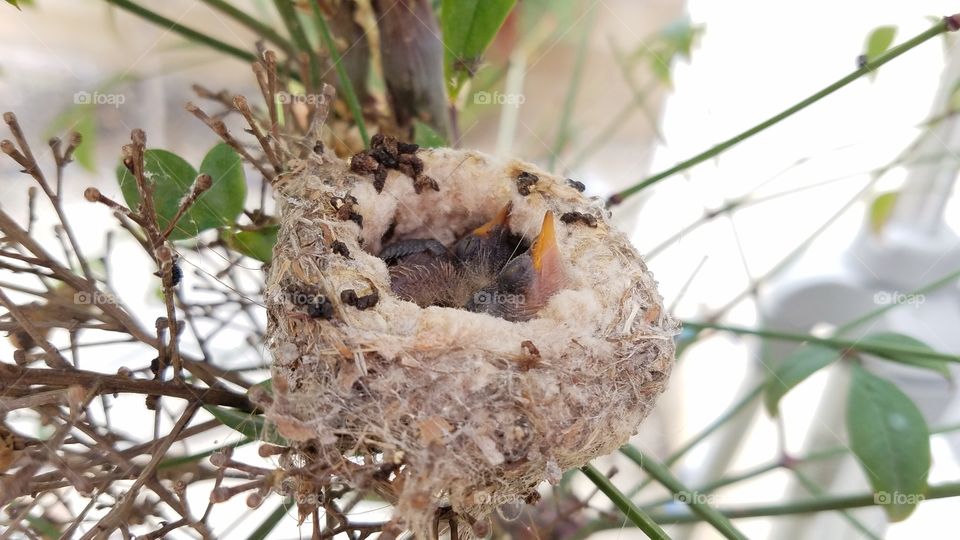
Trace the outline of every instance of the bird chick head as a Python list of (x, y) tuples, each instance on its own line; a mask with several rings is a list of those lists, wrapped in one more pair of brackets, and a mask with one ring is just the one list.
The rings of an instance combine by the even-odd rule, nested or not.
[(544, 216), (541, 230), (528, 251), (508, 261), (489, 284), (479, 290), (467, 303), (464, 307), (470, 311), (487, 313), (511, 321), (523, 321), (531, 319), (544, 306), (551, 296), (561, 289), (565, 280), (559, 248), (557, 245), (553, 214), (548, 211)]
[(528, 249), (522, 237), (509, 231), (511, 205), (507, 204), (490, 220), (458, 240), (449, 251), (437, 248), (438, 241), (418, 239), (405, 240), (386, 246), (379, 256), (390, 264), (391, 286), (395, 294), (422, 307), (433, 306), (461, 308), (469, 311), (486, 313), (512, 321), (529, 320), (563, 284), (563, 273), (552, 212), (545, 213), (541, 231)]
[(502, 269), (509, 259), (518, 253), (522, 243), (522, 237), (514, 234), (509, 230), (509, 223), (512, 204), (508, 203), (490, 220), (472, 231), (457, 241), (452, 248), (452, 252), (457, 261), (464, 266), (473, 266), (490, 273), (495, 273)]

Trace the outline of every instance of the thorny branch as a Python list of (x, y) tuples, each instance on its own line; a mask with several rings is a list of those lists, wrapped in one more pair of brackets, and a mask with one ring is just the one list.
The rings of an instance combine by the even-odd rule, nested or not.
[[(186, 527), (202, 538), (214, 537), (207, 522), (214, 505), (245, 493), (247, 506), (257, 507), (274, 492), (293, 498), (302, 517), (313, 517), (313, 538), (331, 538), (343, 533), (362, 539), (382, 531), (386, 524), (355, 522), (346, 514), (366, 496), (337, 483), (335, 468), (307, 452), (294, 454), (293, 448), (263, 444), (259, 456), (287, 465), (281, 469), (251, 465), (233, 457), (230, 442), (216, 450), (179, 456), (185, 443), (225, 430), (221, 421), (199, 421), (201, 407), (225, 407), (257, 426), (260, 408), (242, 392), (264, 377), (254, 369), (227, 366), (211, 352), (210, 342), (226, 328), (239, 326), (238, 317), (248, 317), (249, 347), (262, 362), (259, 339), (263, 335), (257, 291), (243, 290), (241, 260), (219, 241), (197, 243), (195, 250), (222, 258), (226, 266), (212, 273), (195, 266), (194, 291), (220, 297), (212, 302), (187, 295), (173, 272), (177, 264), (192, 264), (185, 250), (169, 241), (178, 221), (213, 183), (209, 176), (200, 174), (170, 220), (161, 223), (154, 198), (157, 187), (145, 170), (146, 134), (134, 129), (121, 161), (135, 181), (139, 204), (130, 208), (91, 187), (80, 192), (87, 201), (103, 206), (155, 266), (159, 289), (163, 298), (163, 314), (154, 314), (152, 330), (115, 295), (108, 281), (110, 253), (104, 254), (102, 276), (94, 272), (60, 206), (65, 170), (80, 140), (76, 133), (49, 142), (57, 170), (55, 187), (51, 187), (13, 114), (4, 115), (16, 142), (2, 141), (2, 149), (38, 184), (60, 220), (56, 228), (65, 238), (63, 259), (52, 253), (37, 236), (35, 189), (31, 188), (26, 227), (0, 208), (0, 266), (16, 278), (0, 284), (0, 304), (7, 310), (0, 323), (17, 349), (12, 362), (0, 362), (0, 472), (10, 531), (26, 531), (39, 518), (70, 537), (101, 538), (118, 531), (125, 537), (159, 538)], [(198, 90), (198, 94), (229, 107), (224, 114), (238, 114), (247, 124), (254, 146), (233, 137), (220, 115), (210, 116), (191, 104), (188, 108), (261, 174), (266, 187), (284, 173), (286, 161), (323, 151), (324, 125), (334, 99), (333, 88), (323, 83), (311, 99), (278, 100), (279, 92), (289, 81), (279, 73), (275, 54), (266, 50), (253, 67), (267, 106), (262, 113), (243, 97)], [(111, 422), (110, 406), (122, 393), (146, 396), (146, 407), (155, 410), (153, 437), (143, 441), (127, 434), (117, 422)], [(119, 345), (140, 347), (146, 354), (134, 354), (113, 374), (92, 363), (80, 368), (79, 351)], [(388, 478), (397, 471), (394, 465), (378, 465), (383, 477), (371, 478), (369, 490), (390, 500), (395, 489)], [(195, 486), (208, 492), (211, 501), (202, 511), (189, 507), (184, 493)], [(53, 435), (43, 439), (28, 435), (23, 423), (31, 418), (54, 427)], [(270, 222), (261, 196), (261, 209), (246, 213), (255, 223)], [(71, 519), (50, 512), (51, 504), (65, 510)], [(197, 345), (197, 353), (183, 343), (188, 335)], [(172, 428), (162, 429), (166, 416), (176, 420)], [(360, 459), (377, 461), (376, 453), (366, 452)], [(102, 331), (125, 337), (106, 339)], [(260, 395), (259, 402), (269, 403), (270, 395)], [(337, 467), (357, 467), (346, 460)]]
[[(110, 289), (105, 268), (102, 277), (95, 274), (62, 207), (64, 172), (81, 140), (75, 133), (49, 141), (57, 177), (51, 186), (13, 113), (3, 116), (15, 142), (2, 140), (0, 148), (38, 184), (59, 219), (55, 230), (66, 237), (63, 261), (45, 248), (35, 227), (37, 189), (31, 187), (26, 228), (5, 210), (0, 209), (0, 267), (16, 273), (18, 278), (0, 284), (0, 304), (6, 309), (0, 328), (8, 331), (16, 351), (12, 363), (0, 361), (0, 504), (7, 505), (8, 528), (3, 537), (25, 529), (25, 519), (43, 519), (69, 536), (85, 530), (84, 538), (105, 536), (117, 528), (127, 537), (137, 515), (148, 519), (144, 524), (165, 522), (149, 529), (148, 537), (160, 537), (181, 527), (192, 527), (203, 539), (212, 537), (203, 519), (193, 516), (182, 494), (191, 481), (231, 478), (240, 473), (210, 467), (199, 459), (184, 462), (189, 466), (172, 485), (165, 478), (178, 469), (164, 466), (176, 444), (223, 429), (219, 421), (194, 421), (201, 406), (220, 406), (251, 414), (258, 410), (244, 394), (230, 388), (251, 386), (248, 375), (218, 366), (207, 354), (199, 360), (180, 352), (184, 315), (229, 325), (231, 317), (221, 308), (194, 304), (178, 295), (172, 269), (179, 254), (168, 239), (177, 221), (211, 184), (210, 176), (200, 175), (172, 221), (161, 229), (153, 199), (154, 182), (144, 174), (145, 134), (135, 129), (123, 153), (124, 163), (136, 180), (142, 204), (131, 210), (89, 187), (83, 194), (86, 199), (105, 206), (157, 266), (166, 316), (157, 317), (156, 332), (151, 334)], [(164, 435), (139, 443), (109, 423), (109, 404), (119, 393), (151, 397), (159, 418), (180, 407), (179, 421)], [(78, 368), (77, 354), (81, 349), (134, 343), (155, 350), (158, 358), (146, 365), (134, 355), (118, 373)], [(52, 435), (40, 439), (23, 431), (26, 410), (34, 411), (32, 417), (55, 428)], [(225, 305), (256, 305), (247, 295), (221, 288)], [(48, 502), (54, 501), (74, 517), (68, 521), (47, 515)], [(104, 331), (126, 334), (128, 339), (95, 339)], [(174, 401), (161, 408), (159, 397), (187, 402), (184, 409)], [(206, 340), (200, 325), (192, 327), (198, 341)], [(238, 270), (232, 264), (218, 273), (228, 276)], [(172, 365), (175, 378), (167, 380), (162, 375)], [(137, 458), (147, 453), (152, 458), (145, 464)], [(31, 367), (41, 359), (48, 367)], [(26, 284), (33, 277), (39, 288)], [(133, 484), (117, 485), (122, 480), (133, 480)], [(182, 370), (195, 380), (189, 383)]]

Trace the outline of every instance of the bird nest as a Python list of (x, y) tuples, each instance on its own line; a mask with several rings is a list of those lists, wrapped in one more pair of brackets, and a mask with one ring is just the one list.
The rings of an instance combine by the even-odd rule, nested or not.
[[(268, 344), (273, 356), (273, 398), (267, 403), (267, 417), (304, 459), (295, 465), (303, 470), (307, 463), (353, 488), (375, 491), (395, 505), (394, 528), (409, 528), (420, 538), (432, 530), (438, 510), (447, 508), (478, 525), (499, 505), (536, 498), (536, 486), (545, 480), (556, 483), (564, 471), (611, 452), (635, 434), (665, 386), (672, 367), (677, 323), (665, 312), (652, 275), (625, 236), (611, 226), (602, 204), (581, 194), (583, 186), (515, 160), (502, 160), (477, 152), (443, 149), (421, 149), (377, 136), (372, 149), (345, 162), (327, 153), (294, 162), (275, 185), (281, 225), (267, 279)], [(510, 232), (524, 239), (536, 239), (549, 216), (555, 216), (554, 236), (565, 281), (528, 320), (512, 320), (456, 307), (421, 306), (392, 292), (390, 267), (378, 256), (389, 243), (414, 239), (433, 239), (448, 247), (508, 207)]]

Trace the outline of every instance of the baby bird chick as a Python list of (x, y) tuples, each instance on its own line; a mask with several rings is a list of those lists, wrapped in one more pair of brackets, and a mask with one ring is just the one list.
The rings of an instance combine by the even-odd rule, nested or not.
[(452, 249), (453, 254), (461, 265), (479, 267), (481, 271), (488, 273), (493, 276), (502, 269), (507, 262), (519, 252), (522, 241), (520, 236), (512, 233), (509, 229), (509, 220), (512, 204), (508, 203), (492, 219), (463, 237), (455, 243)]
[(476, 291), (492, 282), (496, 274), (519, 249), (521, 238), (509, 231), (508, 224), (511, 205), (507, 204), (490, 220), (461, 238), (449, 250), (435, 239), (411, 239), (395, 242), (383, 248), (379, 255), (390, 267), (391, 288), (400, 298), (417, 303), (420, 307), (435, 306), (462, 308), (471, 298)]
[(529, 251), (510, 260), (495, 277), (493, 282), (482, 288), (465, 304), (464, 308), (470, 311), (487, 313), (511, 321), (525, 321), (534, 317), (552, 295), (559, 291), (566, 282), (556, 238), (553, 214), (548, 211), (544, 216), (540, 232)]
[(563, 274), (556, 240), (552, 212), (545, 215), (541, 231), (528, 251), (516, 257), (524, 244), (521, 237), (510, 232), (508, 227), (510, 208), (509, 203), (492, 219), (459, 240), (448, 250), (436, 240), (418, 239), (399, 241), (384, 248), (379, 256), (390, 266), (391, 288), (400, 298), (417, 303), (420, 307), (435, 306), (461, 308), (476, 312), (484, 312), (513, 321), (529, 320), (563, 284)]

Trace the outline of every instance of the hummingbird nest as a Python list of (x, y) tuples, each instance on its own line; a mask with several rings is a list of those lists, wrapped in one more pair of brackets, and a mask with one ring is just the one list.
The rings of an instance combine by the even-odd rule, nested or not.
[[(536, 488), (542, 481), (559, 482), (562, 472), (613, 451), (634, 435), (666, 385), (673, 363), (676, 322), (665, 312), (652, 275), (625, 235), (611, 227), (603, 204), (581, 194), (582, 186), (520, 161), (499, 159), (477, 152), (448, 149), (421, 149), (378, 136), (372, 149), (356, 155), (350, 164), (326, 152), (291, 162), (275, 185), (281, 223), (264, 294), (268, 310), (267, 342), (273, 356), (273, 398), (266, 400), (267, 417), (303, 458), (295, 467), (311, 466), (353, 488), (375, 492), (396, 506), (390, 530), (411, 529), (419, 539), (433, 530), (438, 510), (447, 507), (482, 532), (486, 517), (501, 504), (536, 499)], [(558, 218), (555, 229), (566, 282), (530, 320), (518, 322), (453, 307), (421, 306), (392, 294), (389, 268), (377, 253), (394, 240), (430, 238), (449, 246), (510, 204), (510, 233), (535, 238), (548, 211)]]

